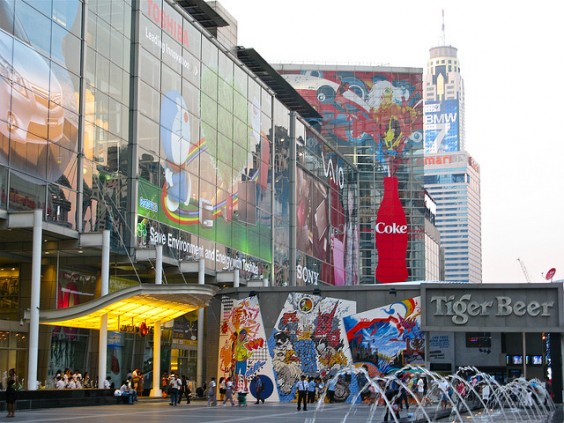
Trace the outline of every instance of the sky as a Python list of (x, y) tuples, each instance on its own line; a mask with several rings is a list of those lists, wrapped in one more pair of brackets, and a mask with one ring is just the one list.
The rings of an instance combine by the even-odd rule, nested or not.
[(483, 282), (527, 282), (519, 260), (524, 264), (532, 282), (546, 282), (544, 275), (552, 268), (557, 269), (553, 280), (564, 280), (564, 131), (559, 125), (564, 122), (564, 55), (561, 45), (564, 35), (559, 2), (544, 0), (520, 3), (501, 0), (448, 1), (422, 0), (377, 1), (373, 0), (299, 0), (272, 1), (256, 0), (220, 0), (221, 5), (238, 21), (238, 45), (254, 49), (270, 63), (306, 63), (408, 67), (426, 69), (430, 48), (444, 44), (456, 47), (464, 81), (466, 101), (466, 149), (481, 165), (482, 244)]

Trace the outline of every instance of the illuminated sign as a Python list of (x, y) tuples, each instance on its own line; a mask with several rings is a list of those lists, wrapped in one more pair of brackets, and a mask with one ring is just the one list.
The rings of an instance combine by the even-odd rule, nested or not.
[(138, 335), (145, 336), (153, 333), (154, 327), (152, 326), (148, 326), (144, 323), (142, 323), (138, 326), (132, 325), (122, 325), (120, 328), (120, 332), (125, 333), (140, 334)]

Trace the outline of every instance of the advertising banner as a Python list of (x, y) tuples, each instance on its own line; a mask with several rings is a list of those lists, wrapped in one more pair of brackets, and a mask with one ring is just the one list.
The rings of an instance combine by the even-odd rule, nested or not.
[(459, 113), (458, 100), (443, 100), (445, 101), (429, 102), (425, 102), (424, 113), (425, 153), (426, 154), (431, 154), (460, 151), (459, 126)]

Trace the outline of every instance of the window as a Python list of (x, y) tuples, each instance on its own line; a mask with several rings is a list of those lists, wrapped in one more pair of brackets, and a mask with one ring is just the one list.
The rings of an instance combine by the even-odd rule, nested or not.
[(466, 348), (491, 348), (491, 332), (467, 332), (466, 335)]

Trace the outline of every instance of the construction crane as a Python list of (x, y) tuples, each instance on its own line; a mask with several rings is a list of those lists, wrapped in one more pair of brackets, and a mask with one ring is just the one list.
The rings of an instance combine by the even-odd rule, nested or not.
[(527, 282), (530, 283), (531, 281), (531, 279), (528, 271), (522, 259), (518, 258), (517, 259), (518, 263), (519, 262)]

